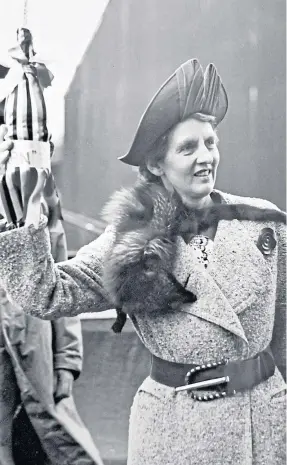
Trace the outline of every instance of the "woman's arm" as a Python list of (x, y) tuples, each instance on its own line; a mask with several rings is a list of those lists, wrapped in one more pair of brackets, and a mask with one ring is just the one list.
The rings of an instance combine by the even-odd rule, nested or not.
[(69, 261), (55, 264), (50, 251), (50, 243), (48, 231), (43, 223), (37, 230), (32, 226), (24, 227), (11, 231), (0, 233), (0, 284), (7, 292), (12, 302), (19, 306), (28, 314), (45, 319), (53, 319), (65, 316), (73, 316), (83, 312), (100, 311), (112, 308), (107, 295), (103, 288), (101, 278), (103, 261), (114, 240), (114, 230), (110, 228), (96, 240), (81, 249), (75, 258)]

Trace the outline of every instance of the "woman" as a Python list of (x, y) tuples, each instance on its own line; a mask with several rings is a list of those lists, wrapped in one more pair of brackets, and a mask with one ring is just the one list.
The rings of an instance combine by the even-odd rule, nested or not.
[[(271, 222), (243, 222), (235, 221), (221, 221), (193, 237), (186, 235), (176, 237), (176, 259), (172, 272), (177, 281), (197, 297), (196, 301), (158, 312), (134, 311), (132, 321), (141, 339), (152, 355), (153, 363), (151, 373), (138, 390), (131, 410), (128, 461), (128, 465), (173, 465), (179, 463), (183, 465), (264, 465), (285, 463), (284, 415), (286, 403), (284, 378), (285, 296), (285, 227)], [(166, 192), (176, 191), (186, 209), (207, 206), (217, 202), (234, 204), (241, 203), (262, 207), (277, 208), (265, 200), (241, 198), (214, 190), (219, 158), (215, 128), (224, 117), (227, 109), (227, 97), (221, 80), (214, 66), (210, 64), (204, 74), (197, 60), (189, 60), (176, 70), (156, 94), (143, 116), (131, 148), (122, 161), (140, 167), (141, 175), (150, 183), (161, 185)], [(50, 254), (43, 221), (38, 230), (29, 225), (0, 235), (0, 270), (1, 282), (13, 300), (29, 314), (49, 319), (91, 311), (101, 311), (111, 307), (109, 295), (103, 285), (103, 271), (118, 237), (115, 225), (111, 225), (100, 238), (81, 249), (74, 260), (54, 265)], [(187, 389), (184, 384), (209, 380), (205, 390)], [(211, 386), (214, 378), (223, 378), (219, 387)], [(216, 360), (229, 358), (229, 364), (216, 365)], [(143, 307), (150, 296), (142, 294)], [(2, 150), (9, 148), (3, 142)]]

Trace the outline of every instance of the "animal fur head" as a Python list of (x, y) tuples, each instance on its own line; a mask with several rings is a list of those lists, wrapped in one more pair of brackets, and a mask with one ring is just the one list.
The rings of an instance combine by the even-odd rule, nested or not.
[[(141, 306), (159, 278), (165, 281), (170, 281), (175, 252), (175, 248), (173, 240), (175, 232), (175, 220), (177, 213), (177, 203), (173, 197), (160, 187), (153, 184), (141, 183), (134, 188), (121, 190), (114, 195), (104, 210), (104, 219), (115, 224), (117, 233), (114, 247), (106, 261), (103, 276), (104, 285), (110, 294), (116, 306), (132, 304), (134, 311)], [(155, 308), (156, 297), (154, 297), (152, 307)], [(170, 275), (169, 280), (167, 280), (166, 275)], [(154, 290), (157, 295), (158, 291)]]

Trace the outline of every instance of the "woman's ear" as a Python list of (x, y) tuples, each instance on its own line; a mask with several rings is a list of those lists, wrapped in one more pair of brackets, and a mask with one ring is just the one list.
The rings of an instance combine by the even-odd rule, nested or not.
[(156, 162), (149, 160), (148, 159), (146, 165), (149, 171), (154, 175), (160, 177), (163, 184), (168, 191), (172, 193), (174, 190), (173, 186), (166, 176), (163, 168), (160, 162)]
[(160, 164), (157, 162), (149, 160), (147, 160), (147, 167), (150, 172), (156, 176), (157, 176), (161, 177), (164, 173), (164, 171)]

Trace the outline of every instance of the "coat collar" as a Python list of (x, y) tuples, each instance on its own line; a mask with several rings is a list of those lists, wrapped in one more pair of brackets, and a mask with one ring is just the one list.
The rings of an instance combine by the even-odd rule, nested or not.
[(175, 274), (178, 280), (182, 283), (188, 282), (186, 287), (198, 296), (198, 301), (191, 305), (184, 305), (182, 310), (218, 325), (236, 335), (248, 344), (247, 338), (238, 315), (257, 300), (258, 291), (267, 287), (270, 280), (270, 271), (262, 254), (256, 246), (256, 241), (250, 234), (244, 223), (237, 220), (229, 221), (223, 221), (219, 222), (214, 242), (214, 246), (209, 265), (207, 271), (198, 265), (190, 252), (189, 247), (182, 238), (178, 238), (177, 257), (175, 269)]

